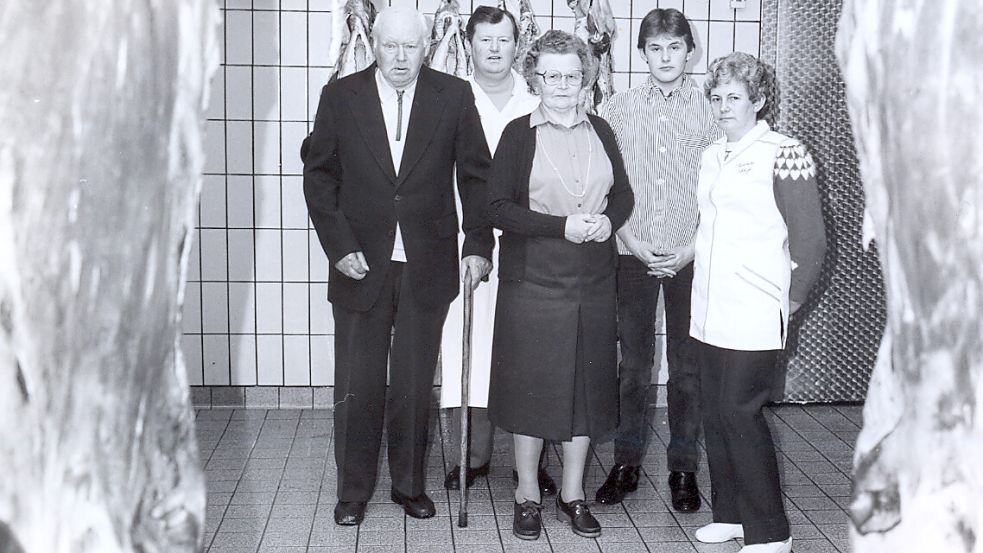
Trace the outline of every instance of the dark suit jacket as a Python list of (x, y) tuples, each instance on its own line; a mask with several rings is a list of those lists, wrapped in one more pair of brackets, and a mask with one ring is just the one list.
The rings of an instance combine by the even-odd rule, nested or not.
[[(501, 241), (499, 276), (500, 280), (523, 280), (526, 263), (526, 236), (565, 237), (566, 217), (535, 212), (529, 209), (529, 182), (536, 149), (536, 129), (530, 126), (530, 116), (526, 115), (514, 120), (506, 126), (495, 155), (488, 186), (489, 218), (494, 226), (504, 231)], [(615, 233), (628, 219), (634, 206), (634, 197), (614, 134), (607, 122), (598, 116), (587, 115), (611, 162), (614, 180), (604, 213), (611, 221), (612, 235), (608, 242), (610, 248), (616, 249)]]
[[(455, 77), (423, 67), (419, 75), (405, 138), (406, 144), (398, 176), (394, 170), (375, 78), (376, 65), (323, 87), (313, 131), (309, 139), (304, 168), (304, 191), (312, 221), (330, 264), (328, 300), (352, 311), (366, 311), (375, 303), (385, 279), (393, 247), (398, 219), (407, 258), (406, 273), (409, 289), (404, 288), (423, 308), (447, 305), (459, 292), (459, 272), (457, 242), (458, 224), (453, 186), (455, 166), (463, 211), (464, 246), (461, 256), (478, 255), (490, 259), (495, 240), (484, 214), (486, 191), (485, 184), (490, 158), (469, 84)], [(333, 267), (340, 259), (355, 251), (363, 251), (370, 269), (363, 280), (352, 280)]]

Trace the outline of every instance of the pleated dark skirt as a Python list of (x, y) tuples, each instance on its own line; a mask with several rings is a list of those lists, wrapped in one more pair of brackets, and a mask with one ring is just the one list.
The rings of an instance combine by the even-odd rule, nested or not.
[(489, 416), (494, 424), (510, 432), (557, 441), (567, 441), (574, 436), (588, 435), (593, 440), (602, 440), (614, 433), (618, 420), (618, 392), (616, 338), (616, 256), (610, 242), (578, 244), (555, 238), (529, 238), (526, 244), (526, 267), (523, 281), (501, 280), (497, 300), (489, 401)]

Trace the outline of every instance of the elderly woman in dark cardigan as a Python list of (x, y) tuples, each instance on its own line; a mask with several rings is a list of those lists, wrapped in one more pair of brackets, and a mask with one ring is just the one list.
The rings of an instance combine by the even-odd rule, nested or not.
[(500, 280), (493, 344), (489, 412), (493, 424), (513, 433), (517, 479), (513, 533), (521, 539), (537, 539), (541, 526), (537, 466), (544, 439), (562, 442), (563, 460), (562, 488), (557, 497), (557, 519), (570, 523), (574, 532), (585, 537), (600, 536), (601, 528), (584, 500), (583, 475), (590, 442), (611, 434), (617, 426), (616, 292), (615, 275), (617, 255), (612, 234), (630, 217), (634, 199), (614, 136), (605, 120), (585, 113), (582, 103), (584, 85), (590, 81), (591, 60), (584, 42), (569, 33), (551, 30), (532, 44), (523, 61), (523, 73), (532, 90), (541, 98), (541, 106), (530, 115), (513, 120), (505, 129), (494, 160), (489, 185), (489, 216), (494, 226), (502, 230), (499, 276)]

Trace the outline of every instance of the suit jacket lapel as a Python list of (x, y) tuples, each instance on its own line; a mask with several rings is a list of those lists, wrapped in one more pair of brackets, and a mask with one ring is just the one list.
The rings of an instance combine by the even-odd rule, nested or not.
[(431, 77), (433, 70), (423, 67), (418, 78), (408, 125), (407, 140), (396, 182), (397, 187), (402, 184), (415, 165), (420, 159), (431, 141), (444, 109), (444, 105), (441, 101), (441, 88), (435, 83)]
[(375, 80), (376, 65), (372, 64), (358, 75), (358, 80), (350, 89), (354, 98), (350, 106), (359, 129), (369, 150), (380, 166), (391, 181), (396, 182), (396, 176), (378, 90)]

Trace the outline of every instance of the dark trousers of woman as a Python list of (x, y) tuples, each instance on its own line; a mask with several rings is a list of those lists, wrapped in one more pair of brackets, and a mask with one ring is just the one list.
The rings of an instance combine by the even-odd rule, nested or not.
[(615, 444), (614, 463), (632, 466), (641, 465), (646, 453), (651, 413), (647, 397), (651, 384), (655, 352), (655, 328), (659, 290), (663, 292), (666, 322), (666, 350), (668, 370), (667, 400), (670, 441), (667, 454), (669, 471), (696, 472), (698, 462), (698, 440), (701, 422), (700, 407), (700, 378), (689, 336), (691, 291), (694, 265), (689, 264), (674, 277), (658, 278), (647, 274), (648, 267), (636, 257), (621, 255), (617, 271), (618, 301), (618, 332), (622, 358), (619, 368), (620, 416)]
[(746, 545), (782, 541), (789, 537), (789, 525), (784, 509), (775, 446), (762, 408), (773, 398), (778, 351), (739, 351), (716, 347), (695, 340), (701, 374), (703, 424), (710, 475), (713, 522), (743, 524)]

